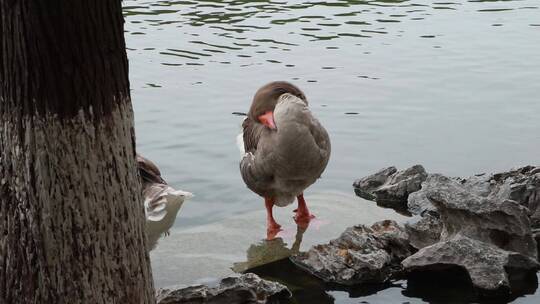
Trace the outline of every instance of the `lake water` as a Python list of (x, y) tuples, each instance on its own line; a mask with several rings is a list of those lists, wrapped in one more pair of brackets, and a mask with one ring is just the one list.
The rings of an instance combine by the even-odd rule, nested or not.
[[(506, 1), (310, 1), (164, 1), (124, 0), (124, 7), (132, 96), (135, 112), (138, 151), (158, 164), (168, 182), (175, 187), (193, 192), (196, 196), (183, 206), (174, 229), (194, 229), (260, 210), (263, 202), (245, 187), (238, 172), (239, 155), (234, 141), (243, 118), (232, 112), (247, 112), (254, 92), (265, 83), (275, 80), (289, 80), (304, 90), (314, 113), (326, 127), (331, 137), (333, 154), (323, 178), (308, 190), (308, 194), (343, 193), (352, 194), (351, 182), (382, 167), (393, 165), (403, 168), (420, 162), (428, 170), (454, 176), (504, 170), (520, 165), (537, 164), (540, 147), (540, 0)], [(336, 303), (419, 301), (418, 297), (397, 296), (405, 287), (390, 288), (370, 296), (351, 299), (335, 291)], [(540, 303), (540, 295), (521, 298), (520, 303)]]

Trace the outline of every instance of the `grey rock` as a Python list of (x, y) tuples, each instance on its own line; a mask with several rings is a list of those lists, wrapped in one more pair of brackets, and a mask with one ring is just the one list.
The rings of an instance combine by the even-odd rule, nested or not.
[[(399, 172), (394, 166), (385, 168), (376, 173), (353, 182), (355, 193), (363, 198), (376, 201), (380, 206), (393, 208), (399, 211), (407, 211), (415, 215), (420, 215), (426, 212), (436, 213), (436, 209), (420, 190), (422, 182), (429, 176), (421, 165), (417, 165)], [(452, 178), (473, 194), (483, 197), (502, 200), (506, 199), (515, 201), (529, 209), (529, 214), (533, 227), (540, 227), (540, 166), (526, 166), (495, 174), (480, 174), (465, 178)]]
[(408, 210), (411, 214), (416, 215), (420, 215), (422, 216), (427, 213), (434, 215), (437, 215), (437, 209), (426, 196), (426, 192), (421, 190), (415, 192), (410, 194), (407, 201)]
[[(489, 187), (490, 193), (486, 196), (491, 197), (496, 197), (502, 199), (509, 199), (515, 201), (529, 209), (529, 214), (533, 227), (540, 227), (540, 167), (532, 166), (526, 166), (506, 172), (494, 174), (488, 177), (486, 183), (489, 183)], [(463, 180), (464, 185), (468, 187), (471, 183), (471, 179)]]
[(539, 255), (539, 259), (538, 259), (540, 262), (540, 228), (538, 228), (534, 231), (533, 232), (533, 236), (535, 239), (537, 244), (537, 248)]
[(403, 266), (409, 271), (413, 272), (432, 271), (445, 271), (452, 267), (458, 267), (463, 268), (467, 271), (472, 283), (479, 291), (485, 295), (509, 294), (516, 287), (513, 278), (522, 276), (525, 272), (534, 272), (540, 268), (540, 264), (534, 260), (519, 253), (503, 250), (492, 245), (460, 235), (457, 235), (452, 238), (424, 248), (419, 251), (402, 262)]
[(200, 285), (185, 287), (180, 287), (161, 289), (157, 291), (157, 304), (196, 304), (200, 303), (209, 304), (221, 304), (225, 303), (230, 304), (259, 303), (278, 303), (291, 297), (290, 291), (282, 284), (275, 282), (264, 280), (253, 274), (249, 273), (238, 276), (225, 278), (221, 280), (217, 286), (212, 287), (204, 285)]
[(427, 197), (436, 208), (441, 217), (443, 228), (441, 235), (442, 240), (450, 238), (457, 234), (461, 234), (471, 238), (493, 244), (505, 250), (515, 251), (536, 259), (537, 255), (536, 244), (532, 236), (530, 221), (527, 215), (528, 209), (511, 200), (494, 197), (484, 197), (476, 195), (452, 179), (438, 174), (433, 174), (425, 181), (423, 188)]
[(495, 197), (509, 199), (513, 200), (534, 211), (538, 206), (540, 198), (540, 167), (532, 166), (525, 166), (505, 172), (488, 175), (483, 174), (465, 178), (459, 179), (463, 186), (478, 195), (488, 197)]
[(391, 176), (397, 172), (397, 169), (393, 166), (390, 167), (381, 169), (381, 170), (373, 174), (358, 180), (353, 183), (353, 186), (357, 195), (368, 200), (375, 200), (376, 198), (374, 192), (379, 188), (385, 184)]
[[(532, 226), (540, 228), (540, 167), (534, 166), (526, 166), (505, 172), (493, 174), (481, 174), (465, 178), (454, 178), (463, 188), (476, 195), (494, 200), (512, 200), (523, 206), (528, 208), (528, 214), (531, 220)], [(425, 212), (432, 212), (436, 209), (425, 196), (424, 191), (419, 191), (410, 195), (408, 199), (408, 210), (413, 214), (421, 214)]]
[[(478, 196), (485, 197), (492, 196), (493, 188), (493, 184), (490, 180), (492, 175), (480, 174), (466, 178), (452, 177), (450, 179), (455, 181), (461, 185), (464, 189)], [(437, 214), (437, 208), (432, 203), (426, 195), (425, 187), (422, 184), (422, 188), (418, 191), (410, 194), (407, 202), (409, 213), (416, 215), (423, 215), (426, 213)], [(502, 196), (497, 196), (497, 198), (502, 198)], [(430, 177), (433, 174), (429, 174)], [(440, 174), (434, 174), (438, 176)]]
[(405, 229), (409, 236), (409, 240), (411, 245), (417, 249), (421, 249), (422, 248), (436, 243), (440, 240), (440, 236), (442, 231), (442, 224), (440, 218), (438, 214), (434, 214), (426, 213), (420, 219), (413, 223), (405, 223)]
[(401, 273), (402, 269), (400, 262), (413, 253), (414, 249), (409, 245), (407, 232), (394, 221), (386, 220), (374, 224), (370, 227), (359, 225), (347, 228), (340, 237), (331, 241), (327, 244), (313, 246), (309, 251), (292, 256), (291, 259), (296, 265), (327, 282), (341, 284), (350, 286), (362, 283), (377, 283), (384, 282)]
[[(536, 271), (539, 266), (537, 262), (537, 244), (533, 237), (528, 214), (529, 210), (513, 200), (506, 199), (504, 195), (485, 195), (489, 190), (480, 191), (478, 186), (468, 187), (459, 181), (437, 174), (433, 174), (423, 183), (421, 191), (414, 195), (423, 195), (435, 208), (440, 217), (442, 228), (440, 235), (440, 241), (425, 247), (406, 259), (402, 263), (406, 270), (410, 272), (427, 271), (439, 271), (448, 267), (462, 267), (468, 273), (474, 286), (480, 290), (490, 292), (505, 292), (512, 289), (516, 276), (513, 271)], [(412, 238), (411, 243), (418, 247), (425, 245)], [(419, 227), (431, 225), (430, 220), (426, 219)]]
[(407, 207), (407, 199), (410, 193), (420, 190), (421, 184), (428, 176), (424, 168), (420, 165), (416, 165), (407, 169), (399, 171), (394, 167), (388, 167), (374, 174), (358, 180), (354, 182), (355, 193), (365, 199), (374, 200), (381, 206), (393, 208), (404, 211)]

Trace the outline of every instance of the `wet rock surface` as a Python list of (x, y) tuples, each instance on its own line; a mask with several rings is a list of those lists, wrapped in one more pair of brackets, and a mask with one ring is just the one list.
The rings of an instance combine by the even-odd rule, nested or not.
[(394, 221), (387, 220), (378, 222), (369, 227), (364, 225), (358, 225), (346, 229), (339, 238), (332, 240), (327, 244), (313, 246), (309, 251), (292, 256), (291, 260), (299, 267), (327, 282), (350, 286), (365, 283), (378, 283), (385, 282), (401, 273), (402, 269), (400, 262), (405, 258), (413, 253), (414, 249), (410, 245), (406, 231)]
[(369, 200), (375, 200), (379, 206), (393, 208), (397, 210), (407, 210), (407, 201), (409, 194), (420, 190), (422, 182), (426, 179), (428, 175), (425, 170), (420, 164), (415, 166), (399, 171), (394, 167), (385, 168), (374, 174), (358, 180), (353, 183), (356, 195)]
[(282, 284), (275, 282), (264, 280), (252, 273), (248, 273), (235, 277), (230, 277), (222, 279), (217, 286), (198, 285), (194, 286), (173, 288), (166, 288), (158, 290), (157, 295), (157, 304), (194, 304), (198, 303), (213, 304), (220, 304), (224, 303), (233, 304), (256, 303), (278, 303), (286, 301), (291, 297), (290, 291)]

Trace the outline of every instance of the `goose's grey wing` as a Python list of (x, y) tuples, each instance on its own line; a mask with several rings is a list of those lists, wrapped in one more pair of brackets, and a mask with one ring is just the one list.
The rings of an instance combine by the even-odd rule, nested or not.
[(304, 180), (307, 185), (315, 181), (320, 175), (326, 167), (330, 154), (330, 140), (328, 134), (324, 128), (311, 112), (304, 101), (290, 94), (285, 94), (281, 96), (274, 112), (274, 118), (278, 128), (276, 146), (280, 148), (274, 152), (279, 155), (275, 158), (276, 174), (280, 176), (285, 177), (289, 180)]
[(258, 144), (262, 134), (265, 127), (264, 125), (257, 123), (248, 117), (244, 121), (242, 125), (243, 129), (243, 134), (244, 150), (246, 154), (250, 152), (254, 154), (257, 149)]
[(262, 196), (272, 196), (271, 190), (274, 179), (274, 174), (271, 166), (268, 166), (268, 163), (261, 159), (255, 157), (254, 153), (250, 152), (245, 154), (240, 163), (240, 167), (241, 175), (245, 183), (249, 189), (258, 194)]
[(331, 150), (331, 144), (329, 136), (326, 130), (315, 117), (311, 117), (310, 126), (310, 132), (316, 144), (320, 150), (321, 155), (326, 162), (327, 162), (330, 156)]

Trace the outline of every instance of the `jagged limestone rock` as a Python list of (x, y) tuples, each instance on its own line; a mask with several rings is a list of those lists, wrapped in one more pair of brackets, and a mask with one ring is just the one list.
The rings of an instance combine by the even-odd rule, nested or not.
[(519, 280), (523, 273), (530, 272), (536, 272), (540, 266), (537, 261), (521, 254), (515, 252), (503, 250), (493, 245), (480, 241), (472, 239), (462, 235), (457, 235), (449, 239), (424, 248), (402, 262), (403, 266), (410, 272), (426, 272), (430, 271), (441, 272), (447, 271), (452, 267), (457, 267), (464, 268), (468, 274), (474, 287), (486, 295), (494, 295), (511, 293), (516, 288), (515, 284), (523, 284)]
[(359, 225), (347, 228), (340, 237), (331, 241), (327, 244), (314, 246), (307, 252), (295, 255), (290, 258), (296, 265), (327, 282), (348, 285), (354, 285), (362, 283), (375, 283), (386, 282), (402, 270), (400, 263), (403, 259), (412, 254), (414, 250), (409, 244), (407, 232), (394, 221), (386, 220), (374, 224), (370, 227)]
[[(540, 228), (540, 167), (530, 166), (526, 166), (505, 172), (493, 174), (480, 174), (465, 178), (452, 178), (466, 190), (478, 196), (488, 198), (494, 200), (512, 200), (529, 209), (527, 213), (530, 217), (532, 226)], [(409, 195), (407, 204), (409, 213), (421, 215), (426, 212), (434, 212), (436, 209), (426, 197), (423, 189)]]
[(209, 304), (220, 304), (224, 303), (231, 304), (258, 303), (279, 303), (280, 300), (285, 300), (291, 297), (290, 291), (282, 284), (275, 282), (264, 280), (252, 273), (249, 273), (234, 277), (228, 277), (221, 280), (217, 286), (195, 285), (197, 286), (167, 288), (158, 290), (157, 295), (157, 304), (196, 304), (200, 303)]
[(416, 165), (407, 169), (399, 171), (394, 167), (385, 168), (374, 174), (358, 180), (353, 184), (356, 194), (368, 200), (375, 200), (377, 204), (384, 207), (393, 208), (397, 210), (407, 210), (407, 201), (409, 194), (420, 190), (422, 182), (426, 179), (428, 175), (425, 170), (421, 165)]
[(432, 174), (424, 184), (423, 189), (427, 197), (436, 208), (441, 217), (443, 228), (441, 235), (441, 240), (445, 240), (457, 234), (461, 234), (471, 238), (493, 244), (505, 250), (515, 251), (536, 259), (537, 255), (536, 243), (532, 235), (530, 221), (527, 215), (528, 209), (511, 200), (494, 197), (489, 198), (478, 196), (454, 180), (439, 174)]
[(443, 271), (451, 267), (461, 267), (468, 273), (474, 286), (479, 290), (488, 294), (509, 293), (517, 283), (517, 273), (535, 272), (539, 266), (537, 262), (537, 245), (533, 236), (527, 209), (516, 202), (497, 195), (485, 197), (480, 195), (456, 180), (437, 174), (432, 174), (423, 184), (421, 192), (431, 203), (439, 214), (442, 225), (439, 242), (425, 247), (403, 261), (403, 265), (407, 271), (414, 272)]
[(501, 200), (506, 199), (512, 200), (529, 209), (528, 215), (530, 216), (533, 227), (540, 227), (540, 167), (534, 166), (526, 166), (505, 172), (488, 175), (475, 176), (463, 179), (459, 179), (463, 186), (478, 195), (490, 198), (496, 198)]
[(409, 236), (409, 240), (411, 245), (417, 249), (421, 249), (422, 248), (436, 243), (440, 240), (440, 236), (442, 231), (442, 224), (440, 221), (440, 216), (437, 214), (433, 214), (427, 213), (414, 223), (406, 223), (404, 226)]

